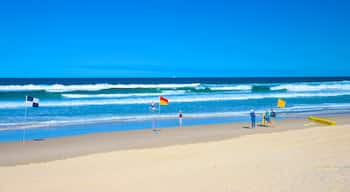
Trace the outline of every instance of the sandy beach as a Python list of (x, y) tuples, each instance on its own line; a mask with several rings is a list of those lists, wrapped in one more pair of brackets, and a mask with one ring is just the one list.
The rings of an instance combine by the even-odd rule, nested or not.
[(350, 1), (225, 1), (105, 1), (55, 0), (9, 1), (1, 0), (0, 5), (0, 192), (350, 192)]
[(0, 155), (0, 192), (29, 191), (145, 191), (328, 191), (350, 191), (350, 118), (346, 116), (330, 117), (337, 121), (338, 126), (328, 126), (312, 123), (305, 119), (292, 119), (279, 121), (275, 128), (258, 127), (257, 129), (247, 129), (247, 123), (226, 124), (162, 129), (159, 135), (148, 130), (106, 133), (51, 139), (40, 141), (0, 143)]

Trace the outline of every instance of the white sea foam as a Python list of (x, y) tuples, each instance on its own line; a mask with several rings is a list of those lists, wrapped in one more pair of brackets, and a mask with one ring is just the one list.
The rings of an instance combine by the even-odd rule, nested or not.
[[(106, 123), (120, 122), (135, 121), (145, 121), (154, 119), (156, 117), (153, 115), (131, 115), (129, 116), (117, 116), (95, 117), (77, 117), (66, 119), (59, 120), (41, 121), (24, 122), (16, 123), (0, 123), (0, 131), (9, 130), (28, 128), (38, 128), (42, 127), (61, 126), (78, 125), (83, 124)], [(199, 114), (186, 114), (186, 118), (198, 118), (222, 116), (229, 116), (230, 113), (231, 116), (239, 114), (239, 112), (233, 112), (227, 113)], [(158, 115), (157, 113), (157, 119), (163, 119), (161, 120), (172, 119), (177, 118), (177, 114), (164, 114)]]
[[(0, 92), (27, 91), (37, 91), (41, 90), (49, 92), (59, 92), (82, 91), (96, 91), (115, 88), (124, 89), (147, 88), (165, 88), (169, 89), (184, 88), (189, 88), (204, 89), (207, 87), (215, 91), (244, 91), (251, 90), (254, 84), (205, 84), (201, 85), (200, 83), (170, 84), (172, 83), (164, 84), (107, 84), (87, 84), (65, 85), (61, 84), (43, 85), (36, 85), (32, 84), (22, 85), (0, 85)], [(271, 86), (271, 90), (280, 90), (285, 89), (292, 92), (324, 91), (350, 91), (350, 81), (341, 81), (337, 82), (318, 82), (302, 83), (280, 84), (281, 85), (273, 84), (258, 84), (264, 86)]]
[(143, 88), (171, 88), (169, 89), (176, 88), (197, 87), (201, 85), (198, 83), (191, 83), (189, 84), (93, 84), (71, 85), (64, 85), (60, 84), (46, 85), (35, 85), (31, 84), (27, 85), (0, 85), (0, 91), (4, 92), (5, 91), (35, 91), (44, 90), (50, 92), (58, 92), (81, 91), (97, 91), (107, 89), (118, 88), (122, 89)]
[(277, 86), (272, 87), (271, 90), (276, 90), (287, 89), (288, 91), (299, 92), (321, 91), (350, 91), (350, 84), (340, 83), (336, 84), (332, 84), (328, 83), (329, 84), (321, 84), (317, 85), (309, 84), (284, 84)]
[[(136, 121), (148, 121), (152, 120), (156, 116), (149, 114), (151, 115), (138, 115), (120, 116), (116, 116), (94, 117), (95, 116), (88, 117), (84, 116), (82, 117), (76, 116), (78, 117), (69, 118), (58, 120), (41, 121), (37, 121), (14, 123), (0, 123), (0, 131), (7, 130), (11, 130), (27, 128), (35, 128), (46, 127), (59, 126), (80, 125), (84, 124), (107, 123), (119, 122)], [(349, 112), (350, 103), (345, 103), (341, 104), (337, 103), (324, 103), (326, 104), (314, 105), (298, 105), (285, 108), (281, 110), (275, 109), (279, 116), (286, 114), (291, 114), (294, 112), (303, 112), (304, 115), (307, 115), (309, 111), (314, 111), (319, 110), (321, 114), (324, 109), (335, 110), (341, 112)], [(185, 118), (188, 119), (209, 118), (224, 117), (248, 117), (249, 110), (240, 110), (242, 111), (226, 112), (219, 112), (197, 113), (185, 113)], [(178, 114), (172, 113), (170, 114), (166, 114), (156, 115), (158, 120), (159, 119), (165, 120), (170, 119), (176, 119)], [(255, 111), (258, 114), (262, 113), (265, 110), (259, 109)]]
[(335, 109), (339, 110), (350, 109), (350, 103), (324, 103), (320, 104), (300, 104), (283, 109), (281, 111), (297, 112), (301, 112), (312, 111), (320, 110), (328, 112), (329, 109)]
[(262, 86), (271, 87), (270, 89), (274, 91), (281, 90), (287, 90), (291, 92), (305, 92), (326, 91), (350, 91), (350, 82), (348, 81), (342, 81), (338, 82), (316, 82), (302, 83), (280, 84), (281, 85), (273, 84), (252, 84), (230, 85), (214, 85), (216, 84), (210, 85), (209, 83), (208, 87), (212, 90), (219, 91), (244, 91), (251, 90), (254, 85)]
[[(350, 90), (349, 92), (331, 93), (293, 93), (281, 93), (259, 94), (202, 94), (180, 95), (179, 96), (173, 95), (169, 95), (168, 98), (171, 103), (179, 103), (198, 102), (225, 101), (257, 99), (276, 98), (288, 98), (311, 97), (324, 97), (339, 96), (350, 95)], [(61, 107), (97, 105), (118, 105), (141, 104), (148, 104), (157, 99), (157, 97), (147, 97), (143, 98), (141, 97), (139, 98), (131, 98), (101, 99), (79, 100), (67, 100), (51, 101), (47, 101), (43, 100), (40, 104), (41, 107)], [(0, 108), (16, 108), (24, 106), (23, 102), (12, 102), (0, 102)]]
[(241, 85), (231, 86), (227, 85), (225, 86), (218, 86), (210, 87), (211, 90), (218, 91), (240, 91), (251, 90), (252, 86), (250, 85)]
[(163, 96), (174, 95), (178, 95), (183, 94), (186, 92), (182, 90), (178, 90), (176, 91), (164, 91), (161, 93), (137, 93), (119, 94), (62, 94), (63, 97), (68, 98), (73, 98), (77, 99), (82, 98), (116, 98), (135, 97), (154, 97), (162, 95)]

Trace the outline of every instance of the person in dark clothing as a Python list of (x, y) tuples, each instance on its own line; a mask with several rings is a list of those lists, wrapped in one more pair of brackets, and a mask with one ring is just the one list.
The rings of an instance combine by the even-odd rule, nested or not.
[(270, 115), (272, 118), (276, 118), (276, 112), (274, 112), (273, 108), (271, 108)]
[(274, 127), (275, 126), (276, 112), (274, 112), (273, 108), (271, 108), (270, 115), (270, 122), (272, 127)]
[(271, 122), (270, 113), (267, 109), (265, 112), (265, 118), (267, 125), (271, 125)]
[(256, 117), (255, 112), (254, 110), (251, 110), (250, 113), (251, 124), (251, 128), (255, 128), (256, 121)]

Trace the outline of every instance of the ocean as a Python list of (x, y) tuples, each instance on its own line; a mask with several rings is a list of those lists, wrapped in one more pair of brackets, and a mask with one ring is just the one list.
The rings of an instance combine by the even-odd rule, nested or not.
[[(180, 110), (184, 115), (184, 125), (191, 125), (226, 122), (249, 121), (249, 112), (252, 108), (258, 113), (262, 112), (271, 108), (275, 108), (279, 118), (298, 117), (305, 117), (312, 114), (322, 115), (345, 114), (350, 113), (350, 77), (311, 77), (307, 78), (33, 78), (0, 78), (0, 141), (14, 141), (24, 139), (38, 139), (100, 132), (137, 129), (143, 129), (155, 127), (168, 127), (177, 126), (177, 115)], [(151, 101), (158, 102), (160, 96), (166, 97), (170, 102), (168, 106), (162, 106), (160, 111), (151, 112)], [(36, 97), (40, 99), (40, 108), (25, 107), (25, 95)], [(277, 98), (286, 99), (287, 107), (283, 109), (276, 109)]]

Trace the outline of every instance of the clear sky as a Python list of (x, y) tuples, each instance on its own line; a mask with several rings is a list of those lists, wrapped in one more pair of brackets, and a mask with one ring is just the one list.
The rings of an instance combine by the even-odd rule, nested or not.
[(21, 1), (0, 1), (0, 77), (159, 77), (224, 76), (230, 77), (253, 76), (350, 76), (350, 1), (343, 0), (278, 0), (274, 1), (244, 0), (240, 1), (204, 0), (193, 1), (189, 0), (152, 0), (142, 1), (128, 0), (122, 1), (90, 0), (33, 0)]

